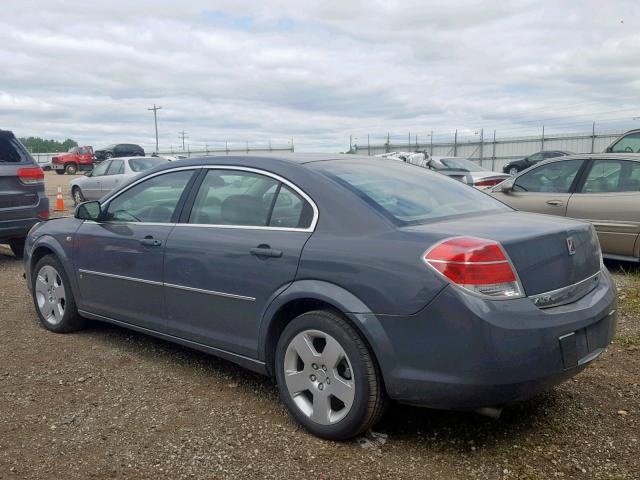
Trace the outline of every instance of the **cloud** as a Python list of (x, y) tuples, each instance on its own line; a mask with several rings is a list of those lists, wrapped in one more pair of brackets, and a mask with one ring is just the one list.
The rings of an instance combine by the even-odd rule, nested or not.
[(160, 146), (178, 145), (178, 131), (187, 129), (192, 146), (229, 142), (243, 144), (286, 143), (293, 137), (299, 150), (343, 150), (351, 133), (362, 139), (370, 132), (379, 142), (387, 132), (405, 137), (409, 131), (423, 135), (432, 130), (439, 132), (495, 128), (505, 134), (525, 133), (546, 123), (548, 129), (577, 128), (582, 122), (636, 117), (640, 84), (640, 35), (636, 30), (640, 9), (635, 1), (585, 2), (520, 1), (502, 2), (347, 1), (299, 2), (284, 0), (257, 3), (244, 0), (171, 2), (162, 0), (96, 2), (26, 0), (4, 4), (0, 28), (0, 125), (19, 134), (73, 139), (97, 146), (120, 141), (141, 143), (149, 149), (154, 143), (152, 113), (147, 110), (154, 103), (164, 106), (159, 112)]

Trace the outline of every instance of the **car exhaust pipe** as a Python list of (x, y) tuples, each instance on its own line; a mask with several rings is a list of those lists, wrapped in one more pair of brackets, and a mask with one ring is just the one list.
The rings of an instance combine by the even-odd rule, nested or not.
[(498, 419), (500, 416), (503, 409), (502, 407), (484, 407), (477, 409), (475, 412), (483, 416), (488, 417), (494, 419)]

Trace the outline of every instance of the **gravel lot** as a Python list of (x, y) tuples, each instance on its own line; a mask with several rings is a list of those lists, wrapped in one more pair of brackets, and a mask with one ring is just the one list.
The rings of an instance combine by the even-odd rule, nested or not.
[[(22, 276), (22, 266), (4, 246), (0, 251), (0, 479), (63, 478), (317, 478), (542, 479), (559, 478), (640, 479), (640, 270), (629, 265), (610, 264), (620, 288), (620, 326), (615, 342), (591, 367), (571, 381), (528, 402), (505, 410), (498, 421), (478, 416), (393, 405), (375, 430), (383, 435), (338, 444), (314, 438), (296, 426), (279, 402), (273, 380), (250, 373), (219, 359), (109, 325), (94, 323), (86, 330), (72, 335), (56, 335), (40, 327)], [(70, 177), (46, 174), (50, 194), (61, 183), (65, 194)], [(66, 197), (67, 206), (72, 208), (71, 198)]]

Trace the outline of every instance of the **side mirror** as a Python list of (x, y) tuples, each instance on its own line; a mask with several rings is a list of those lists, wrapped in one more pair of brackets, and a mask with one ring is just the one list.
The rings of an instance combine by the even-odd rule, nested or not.
[(500, 191), (503, 193), (508, 194), (512, 192), (514, 188), (514, 184), (515, 182), (513, 178), (509, 178), (504, 181), (497, 186), (496, 190)]
[(102, 213), (100, 204), (97, 200), (80, 203), (76, 208), (74, 217), (81, 220), (90, 220), (97, 221), (100, 217)]

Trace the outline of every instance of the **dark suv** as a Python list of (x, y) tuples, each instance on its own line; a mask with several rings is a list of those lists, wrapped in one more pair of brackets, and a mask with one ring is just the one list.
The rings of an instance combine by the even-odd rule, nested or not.
[(0, 243), (8, 243), (16, 256), (21, 257), (24, 249), (24, 241), (30, 229), (34, 224), (49, 217), (49, 201), (45, 194), (44, 179), (44, 172), (12, 132), (0, 130)]
[(540, 151), (522, 159), (510, 162), (503, 167), (503, 172), (513, 175), (528, 168), (533, 165), (543, 160), (556, 157), (570, 155), (572, 152), (562, 151)]
[(145, 156), (145, 152), (143, 148), (135, 144), (114, 144), (94, 151), (94, 161), (99, 162), (111, 158), (120, 157), (141, 156)]

